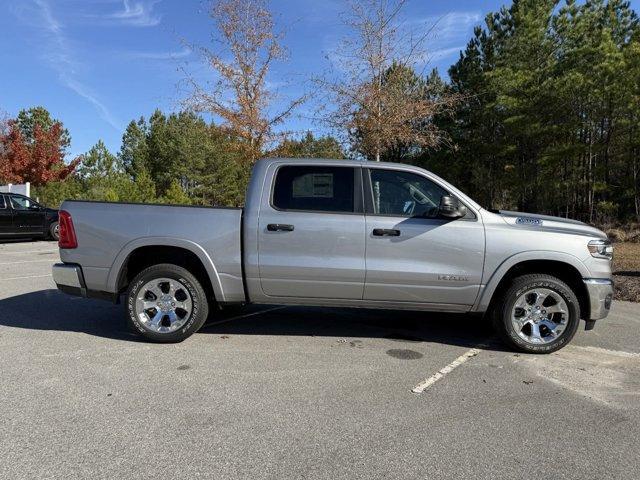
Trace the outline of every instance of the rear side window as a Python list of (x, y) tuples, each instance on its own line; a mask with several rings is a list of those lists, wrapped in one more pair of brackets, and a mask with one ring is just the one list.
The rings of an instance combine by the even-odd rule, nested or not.
[(283, 166), (277, 172), (273, 195), (273, 207), (282, 210), (296, 210), (350, 213), (354, 212), (354, 169), (349, 167), (297, 166)]
[(0, 195), (0, 209), (6, 209), (7, 207), (5, 200), (5, 199), (4, 195)]

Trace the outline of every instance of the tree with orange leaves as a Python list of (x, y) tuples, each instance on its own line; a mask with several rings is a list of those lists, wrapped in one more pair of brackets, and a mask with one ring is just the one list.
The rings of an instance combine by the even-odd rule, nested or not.
[(79, 157), (67, 165), (64, 160), (64, 150), (63, 145), (65, 131), (60, 122), (55, 122), (47, 129), (35, 124), (33, 131), (33, 138), (30, 142), (22, 132), (16, 120), (4, 121), (4, 126), (0, 126), (0, 183), (20, 183), (29, 182), (35, 186), (43, 185), (48, 182), (62, 180), (73, 172), (80, 160)]

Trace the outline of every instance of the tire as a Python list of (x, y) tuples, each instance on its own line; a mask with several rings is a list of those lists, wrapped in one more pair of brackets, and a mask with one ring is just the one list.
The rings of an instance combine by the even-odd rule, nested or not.
[(132, 330), (150, 341), (160, 343), (175, 343), (183, 341), (201, 328), (208, 316), (209, 308), (206, 294), (202, 286), (195, 276), (182, 267), (171, 264), (159, 264), (147, 268), (138, 274), (129, 285), (126, 296), (126, 320)]
[(58, 241), (59, 239), (59, 222), (55, 221), (49, 226), (49, 236), (51, 240)]
[(568, 344), (575, 334), (580, 323), (580, 309), (578, 300), (572, 289), (558, 278), (545, 274), (529, 274), (514, 278), (509, 288), (497, 300), (491, 312), (494, 329), (506, 344), (519, 351), (529, 353), (551, 353), (558, 350)]

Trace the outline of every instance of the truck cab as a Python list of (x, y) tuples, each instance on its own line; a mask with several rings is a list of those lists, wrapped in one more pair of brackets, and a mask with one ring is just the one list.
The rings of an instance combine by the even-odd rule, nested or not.
[[(453, 311), (467, 311), (474, 303), (481, 284), (485, 235), (483, 224), (479, 219), (478, 206), (455, 189), (405, 165), (347, 162), (327, 164), (322, 162), (296, 164), (274, 160), (256, 165), (255, 178), (264, 178), (264, 188), (251, 186), (249, 191), (258, 195), (248, 198), (245, 219), (246, 250), (249, 254), (246, 263), (248, 288), (263, 300), (326, 304), (335, 304), (337, 299), (343, 305), (365, 302), (369, 305)], [(439, 211), (441, 197), (455, 195), (464, 211), (445, 217)]]

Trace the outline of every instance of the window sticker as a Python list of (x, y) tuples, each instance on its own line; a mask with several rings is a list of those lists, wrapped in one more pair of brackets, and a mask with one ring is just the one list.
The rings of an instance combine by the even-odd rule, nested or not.
[(315, 173), (313, 174), (308, 174), (295, 178), (292, 183), (292, 197), (295, 198), (305, 197), (318, 198), (333, 198), (334, 195), (333, 190), (333, 174), (329, 173)]

